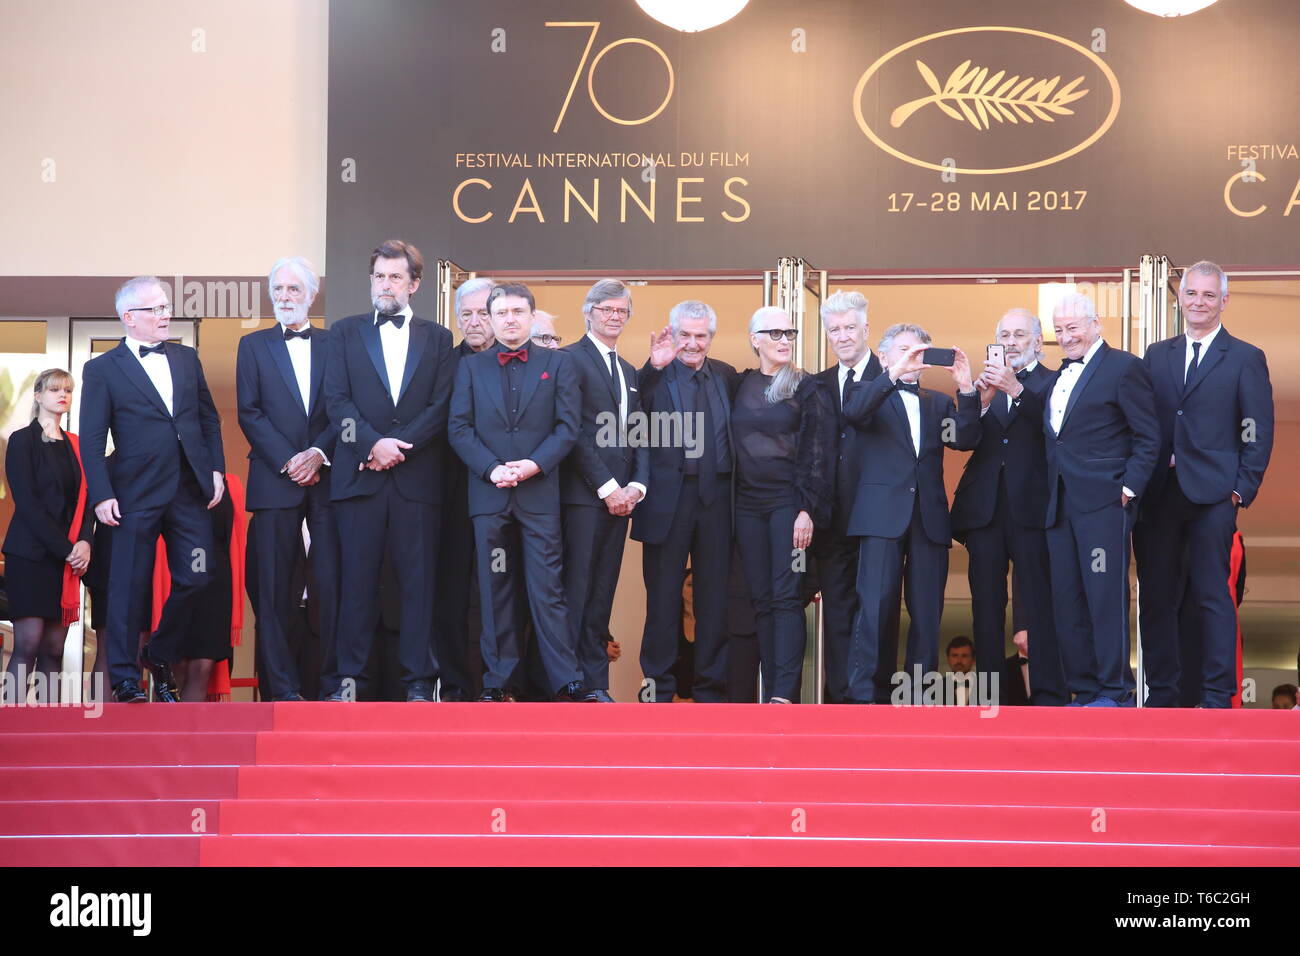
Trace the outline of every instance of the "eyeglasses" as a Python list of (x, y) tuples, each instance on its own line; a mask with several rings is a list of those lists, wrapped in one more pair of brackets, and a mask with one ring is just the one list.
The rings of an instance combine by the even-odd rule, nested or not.
[(592, 311), (598, 312), (607, 319), (616, 317), (625, 319), (630, 316), (630, 310), (626, 308), (599, 306), (593, 306)]
[(794, 329), (767, 329), (763, 330), (759, 330), (753, 333), (759, 335), (766, 334), (770, 337), (772, 341), (780, 341), (783, 337), (790, 342), (794, 342), (798, 335), (798, 331)]
[(551, 347), (553, 343), (555, 347), (559, 347), (562, 343), (562, 337), (556, 334), (540, 333), (531, 336), (532, 340), (545, 347)]
[(172, 313), (172, 304), (164, 304), (152, 307), (139, 307), (127, 309), (128, 312), (150, 312), (156, 317), (161, 317)]

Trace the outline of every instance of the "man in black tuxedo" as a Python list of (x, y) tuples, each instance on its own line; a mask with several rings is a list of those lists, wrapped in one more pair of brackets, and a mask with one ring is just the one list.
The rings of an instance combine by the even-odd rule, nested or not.
[[(1216, 264), (1203, 260), (1183, 271), (1179, 294), (1187, 332), (1150, 346), (1144, 359), (1153, 383), (1161, 444), (1152, 480), (1142, 504), (1133, 538), (1139, 578), (1140, 622), (1150, 706), (1178, 706), (1183, 656), (1199, 662), (1200, 707), (1228, 708), (1236, 689), (1237, 612), (1228, 586), (1230, 556), (1238, 509), (1250, 506), (1257, 494), (1271, 455), (1274, 427), (1272, 390), (1265, 355), (1260, 349), (1230, 335), (1220, 322), (1229, 300), (1227, 277)], [(1181, 651), (1190, 635), (1181, 634), (1178, 622), (1178, 595), (1196, 611), (1201, 644), (1198, 653)]]
[[(951, 517), (954, 537), (965, 544), (969, 555), (968, 578), (971, 595), (976, 665), (981, 675), (1002, 674), (1005, 653), (1008, 563), (1013, 563), (1022, 585), (1023, 615), (1033, 636), (1035, 651), (1030, 664), (1036, 704), (1061, 706), (1068, 702), (1051, 604), (1051, 584), (1044, 524), (1047, 495), (1046, 464), (1042, 414), (1053, 371), (1042, 365), (1041, 321), (1027, 309), (1012, 309), (999, 320), (994, 338), (1005, 350), (1005, 363), (987, 362), (976, 384), (982, 397), (980, 439), (955, 491)], [(993, 687), (988, 676), (982, 676), (983, 686)], [(1006, 703), (1007, 687), (1001, 688), (1002, 702)]]
[[(213, 554), (212, 521), (206, 511), (218, 505), (224, 492), (224, 457), (219, 418), (195, 350), (167, 340), (172, 310), (166, 292), (157, 278), (144, 275), (127, 281), (116, 293), (115, 305), (126, 335), (120, 345), (85, 364), (80, 429), (89, 500), (99, 521), (114, 528), (108, 590), (110, 597), (106, 627), (110, 682), (117, 701), (143, 701), (136, 658), (137, 635), (147, 624), (156, 539), (162, 533), (171, 570), (171, 589), (156, 632), (140, 655), (153, 676), (159, 700), (179, 701), (169, 662), (177, 658), (195, 599), (210, 580), (206, 562)], [(111, 462), (104, 460), (109, 431), (116, 449)]]
[(289, 637), (299, 610), (301, 590), (294, 587), (294, 572), (305, 520), (309, 536), (315, 600), (320, 619), (322, 662), (321, 685), (324, 697), (338, 689), (336, 623), (339, 595), (339, 543), (328, 481), (322, 481), (322, 469), (329, 468), (338, 431), (330, 422), (322, 392), (328, 332), (311, 326), (308, 312), (319, 288), (319, 279), (307, 260), (294, 256), (277, 261), (268, 276), (268, 288), (275, 312), (277, 326), (248, 334), (239, 340), (236, 379), (240, 426), (250, 446), (246, 504), (253, 517), (258, 575), (256, 605), (259, 672), (263, 697), (272, 700), (302, 700), (297, 664)]
[(487, 301), (497, 345), (461, 361), (458, 369), (449, 425), (450, 443), (470, 470), (469, 507), (474, 524), (483, 622), (482, 651), (485, 670), (481, 701), (504, 701), (511, 695), (511, 681), (523, 657), (515, 598), (521, 583), (526, 590), (542, 663), (557, 700), (582, 701), (586, 696), (571, 640), (570, 621), (563, 590), (560, 467), (577, 439), (582, 394), (572, 357), (561, 351), (529, 346), (529, 335), (536, 302), (527, 286), (515, 283), (494, 286)]
[[(444, 701), (471, 701), (478, 697), (481, 679), (481, 663), (470, 642), (477, 644), (477, 635), (471, 637), (469, 627), (471, 597), (474, 586), (474, 533), (468, 505), (469, 474), (464, 463), (448, 444), (444, 451), (443, 504), (441, 533), (438, 560), (439, 586), (435, 599), (434, 631), (436, 655), (440, 670), (440, 699)], [(479, 276), (468, 280), (457, 287), (455, 298), (456, 322), (463, 339), (453, 350), (454, 369), (463, 359), (491, 348), (495, 343), (486, 301), (494, 283), (489, 277)]]
[[(880, 361), (869, 347), (868, 301), (861, 293), (838, 291), (826, 299), (820, 310), (824, 329), (838, 362), (817, 375), (833, 395), (837, 417), (837, 442), (831, 527), (814, 535), (813, 546), (822, 588), (823, 640), (827, 702), (840, 703), (848, 696), (847, 665), (850, 636), (858, 608), (857, 583), (859, 540), (847, 532), (859, 480), (860, 464), (857, 451), (858, 431), (843, 418), (843, 399), (846, 389), (855, 382), (870, 381), (881, 373)], [(888, 672), (878, 693), (888, 694)], [(893, 664), (883, 670), (892, 673)]]
[(879, 346), (880, 365), (886, 370), (866, 383), (856, 382), (846, 390), (842, 414), (858, 431), (859, 482), (846, 533), (860, 538), (857, 583), (859, 609), (851, 636), (847, 672), (847, 701), (858, 703), (879, 702), (876, 674), (879, 663), (892, 668), (894, 660), (880, 660), (896, 638), (901, 585), (910, 617), (906, 664), (909, 675), (918, 664), (924, 673), (937, 672), (939, 630), (952, 536), (943, 473), (944, 446), (964, 450), (974, 448), (979, 436), (979, 401), (966, 355), (958, 348), (950, 371), (958, 390), (956, 407), (949, 396), (917, 386), (930, 336), (916, 325), (900, 324), (888, 328)]
[(618, 341), (632, 313), (631, 291), (619, 280), (608, 279), (595, 282), (582, 305), (587, 334), (567, 348), (581, 388), (581, 422), (577, 440), (562, 469), (565, 593), (571, 620), (574, 646), (590, 702), (614, 702), (609, 693), (609, 661), (606, 638), (627, 534), (628, 518), (638, 502), (646, 496), (648, 449), (643, 443), (634, 448), (627, 441), (628, 419), (639, 415), (640, 404), (635, 367), (617, 354)]
[(452, 336), (446, 328), (414, 315), (408, 300), (419, 288), (424, 262), (417, 248), (401, 240), (383, 241), (370, 256), (372, 312), (343, 318), (331, 327), (324, 385), (330, 421), (339, 431), (333, 458), (331, 492), (337, 514), (341, 553), (341, 587), (337, 642), (341, 687), (330, 699), (354, 699), (355, 685), (369, 658), (378, 617), (377, 595), (385, 552), (393, 562), (400, 594), (399, 654), (407, 701), (433, 701), (437, 669), (431, 633), (443, 479), (442, 444), (452, 380)]
[(1101, 324), (1091, 300), (1079, 293), (1065, 297), (1053, 312), (1057, 340), (1066, 356), (1050, 385), (1044, 417), (1049, 492), (1046, 521), (1056, 627), (1068, 690), (1074, 695), (1073, 706), (1132, 706), (1134, 679), (1129, 663), (1129, 547), (1133, 516), (1132, 500), (1144, 493), (1157, 457), (1159, 434), (1150, 376), (1140, 358), (1108, 346), (1101, 336)]
[(733, 461), (730, 393), (737, 374), (732, 366), (707, 356), (718, 324), (714, 309), (701, 301), (687, 300), (672, 307), (668, 327), (651, 336), (651, 356), (638, 375), (642, 407), (652, 421), (676, 423), (676, 440), (650, 442), (648, 493), (633, 515), (631, 537), (643, 543), (643, 572), (648, 606), (639, 661), (646, 681), (642, 698), (671, 703), (677, 687), (673, 671), (681, 628), (686, 560), (690, 558), (694, 591), (695, 643), (693, 699), (698, 702), (727, 701), (727, 588), (732, 546), (733, 508)]

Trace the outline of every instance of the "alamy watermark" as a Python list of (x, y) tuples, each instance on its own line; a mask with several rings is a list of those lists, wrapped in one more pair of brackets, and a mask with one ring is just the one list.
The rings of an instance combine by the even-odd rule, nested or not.
[(628, 414), (625, 423), (621, 423), (618, 414), (604, 410), (596, 416), (597, 431), (596, 442), (600, 448), (682, 448), (687, 459), (697, 459), (703, 454), (704, 416), (702, 412), (687, 413), (674, 411), (653, 412), (635, 411)]

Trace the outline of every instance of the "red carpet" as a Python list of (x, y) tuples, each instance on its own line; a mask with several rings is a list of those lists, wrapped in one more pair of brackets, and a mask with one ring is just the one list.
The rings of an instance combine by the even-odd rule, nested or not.
[(1300, 721), (1290, 711), (1159, 711), (1005, 708), (991, 718), (964, 708), (415, 704), (286, 704), (110, 705), (97, 720), (70, 709), (0, 709), (0, 865), (321, 865), (532, 864), (1293, 865), (1300, 842)]

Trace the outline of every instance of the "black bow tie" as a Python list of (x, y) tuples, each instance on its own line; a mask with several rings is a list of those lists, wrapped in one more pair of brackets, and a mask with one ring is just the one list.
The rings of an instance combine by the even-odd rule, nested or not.
[(386, 322), (392, 322), (395, 328), (400, 329), (403, 325), (406, 317), (400, 313), (388, 314), (378, 313), (377, 327), (381, 326)]
[(1072, 364), (1078, 364), (1083, 365), (1084, 361), (1082, 358), (1078, 359), (1064, 358), (1060, 367), (1062, 371)]
[(1015, 374), (1016, 379), (1021, 382), (1025, 382), (1030, 374), (1028, 370), (1021, 370)]
[(910, 383), (899, 381), (896, 386), (900, 391), (906, 391), (919, 396), (919, 383)]
[(305, 327), (297, 332), (289, 328), (284, 329), (284, 339), (286, 342), (294, 338), (309, 339), (311, 334), (311, 327)]
[(164, 354), (164, 349), (165, 343), (159, 343), (153, 346), (144, 346), (142, 345), (138, 347), (139, 353), (141, 358), (150, 354)]

